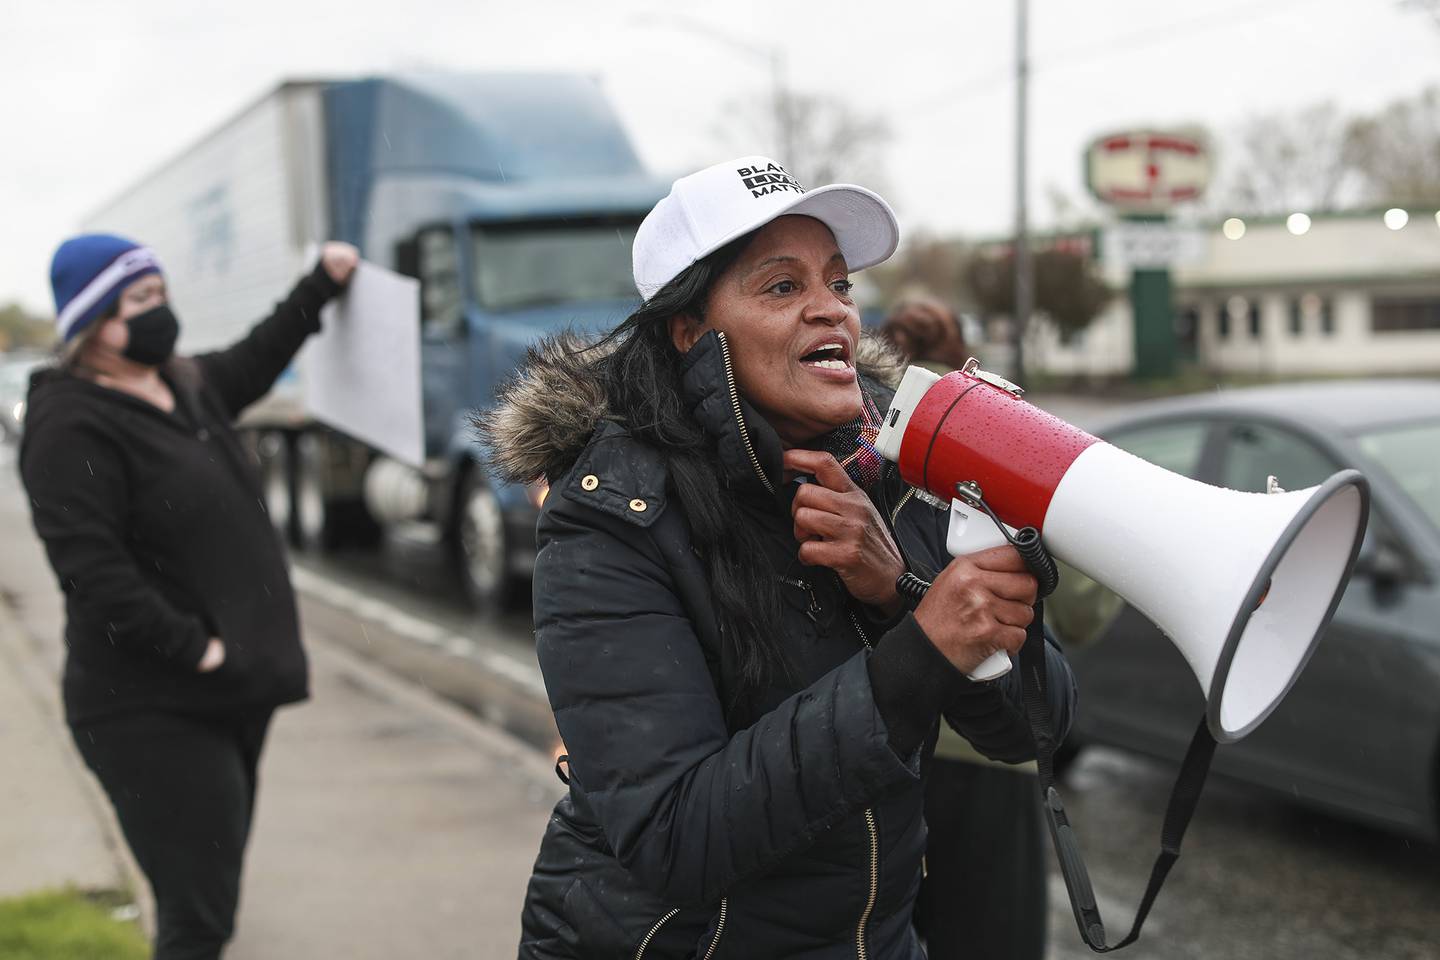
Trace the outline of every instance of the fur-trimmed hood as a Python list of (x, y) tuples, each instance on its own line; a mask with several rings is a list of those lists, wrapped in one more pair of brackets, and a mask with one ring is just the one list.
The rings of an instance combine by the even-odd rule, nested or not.
[[(513, 378), (499, 391), (496, 404), (476, 417), (476, 424), (489, 453), (489, 464), (499, 476), (511, 482), (527, 482), (544, 476), (552, 481), (572, 465), (600, 423), (610, 416), (605, 390), (595, 367), (612, 349), (572, 333), (564, 333), (541, 341), (531, 348)], [(891, 390), (898, 384), (905, 368), (903, 360), (886, 342), (874, 334), (863, 333), (856, 347), (855, 365), (861, 376)]]

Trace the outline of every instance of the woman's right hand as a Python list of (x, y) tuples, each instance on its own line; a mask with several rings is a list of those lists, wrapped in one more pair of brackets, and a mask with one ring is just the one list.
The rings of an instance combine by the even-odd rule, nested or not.
[(993, 653), (1002, 650), (1013, 655), (1024, 643), (1037, 595), (1037, 582), (1013, 546), (1004, 545), (952, 560), (938, 576), (914, 612), (915, 619), (934, 646), (961, 672), (969, 674)]
[(225, 645), (219, 637), (210, 637), (206, 650), (196, 668), (199, 673), (209, 673), (219, 668), (224, 663), (226, 655)]

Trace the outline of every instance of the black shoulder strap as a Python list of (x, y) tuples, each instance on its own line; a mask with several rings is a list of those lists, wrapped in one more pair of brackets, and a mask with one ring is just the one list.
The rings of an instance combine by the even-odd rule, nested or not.
[(1114, 946), (1106, 945), (1106, 933), (1079, 844), (1054, 783), (1053, 755), (1056, 745), (1048, 707), (1045, 642), (1043, 628), (1043, 603), (1037, 603), (1035, 616), (1020, 654), (1022, 688), (1026, 711), (1037, 748), (1039, 783), (1043, 807), (1081, 937), (1094, 952), (1106, 953), (1126, 947), (1137, 940), (1144, 923), (1172, 866), (1178, 860), (1183, 836), (1195, 810), (1208, 773), (1216, 744), (1203, 717), (1199, 721), (1171, 795), (1161, 833), (1161, 850), (1153, 866), (1150, 879), (1129, 933)]

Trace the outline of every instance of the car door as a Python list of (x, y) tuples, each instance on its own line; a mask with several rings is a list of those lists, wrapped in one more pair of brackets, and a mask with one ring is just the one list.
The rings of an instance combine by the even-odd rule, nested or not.
[[(1182, 655), (1145, 616), (1073, 570), (1062, 570), (1061, 588), (1047, 603), (1047, 618), (1064, 645), (1079, 683), (1079, 707), (1074, 736), (1081, 743), (1108, 743), (1167, 758), (1180, 755), (1205, 707), (1199, 686)], [(1213, 422), (1202, 417), (1125, 427), (1105, 432), (1105, 439), (1119, 448), (1173, 472), (1196, 479), (1204, 477), (1214, 461), (1217, 429)], [(1162, 548), (1164, 531), (1157, 531), (1157, 548)], [(1098, 638), (1088, 643), (1085, 633), (1098, 633)]]
[[(1249, 737), (1217, 754), (1217, 767), (1312, 802), (1369, 811), (1378, 819), (1400, 823), (1411, 819), (1403, 808), (1413, 806), (1410, 773), (1426, 770), (1426, 752), (1434, 732), (1419, 725), (1413, 703), (1420, 671), (1403, 627), (1407, 606), (1418, 598), (1405, 582), (1381, 583), (1364, 571), (1353, 578), (1305, 670), (1276, 712)], [(1270, 423), (1238, 422), (1229, 426), (1219, 450), (1218, 483), (1239, 490), (1263, 492), (1268, 475), (1275, 475), (1282, 486), (1293, 491), (1317, 484), (1347, 465), (1296, 430)], [(1383, 503), (1372, 503), (1366, 544), (1403, 544), (1386, 516)]]

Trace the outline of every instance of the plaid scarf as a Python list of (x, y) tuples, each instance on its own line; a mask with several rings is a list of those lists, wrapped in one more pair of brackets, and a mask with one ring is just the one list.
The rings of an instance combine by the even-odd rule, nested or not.
[(866, 391), (861, 388), (862, 412), (856, 419), (833, 430), (824, 437), (820, 449), (832, 454), (856, 485), (867, 491), (880, 479), (885, 462), (875, 447), (875, 442), (883, 422), (881, 414)]

